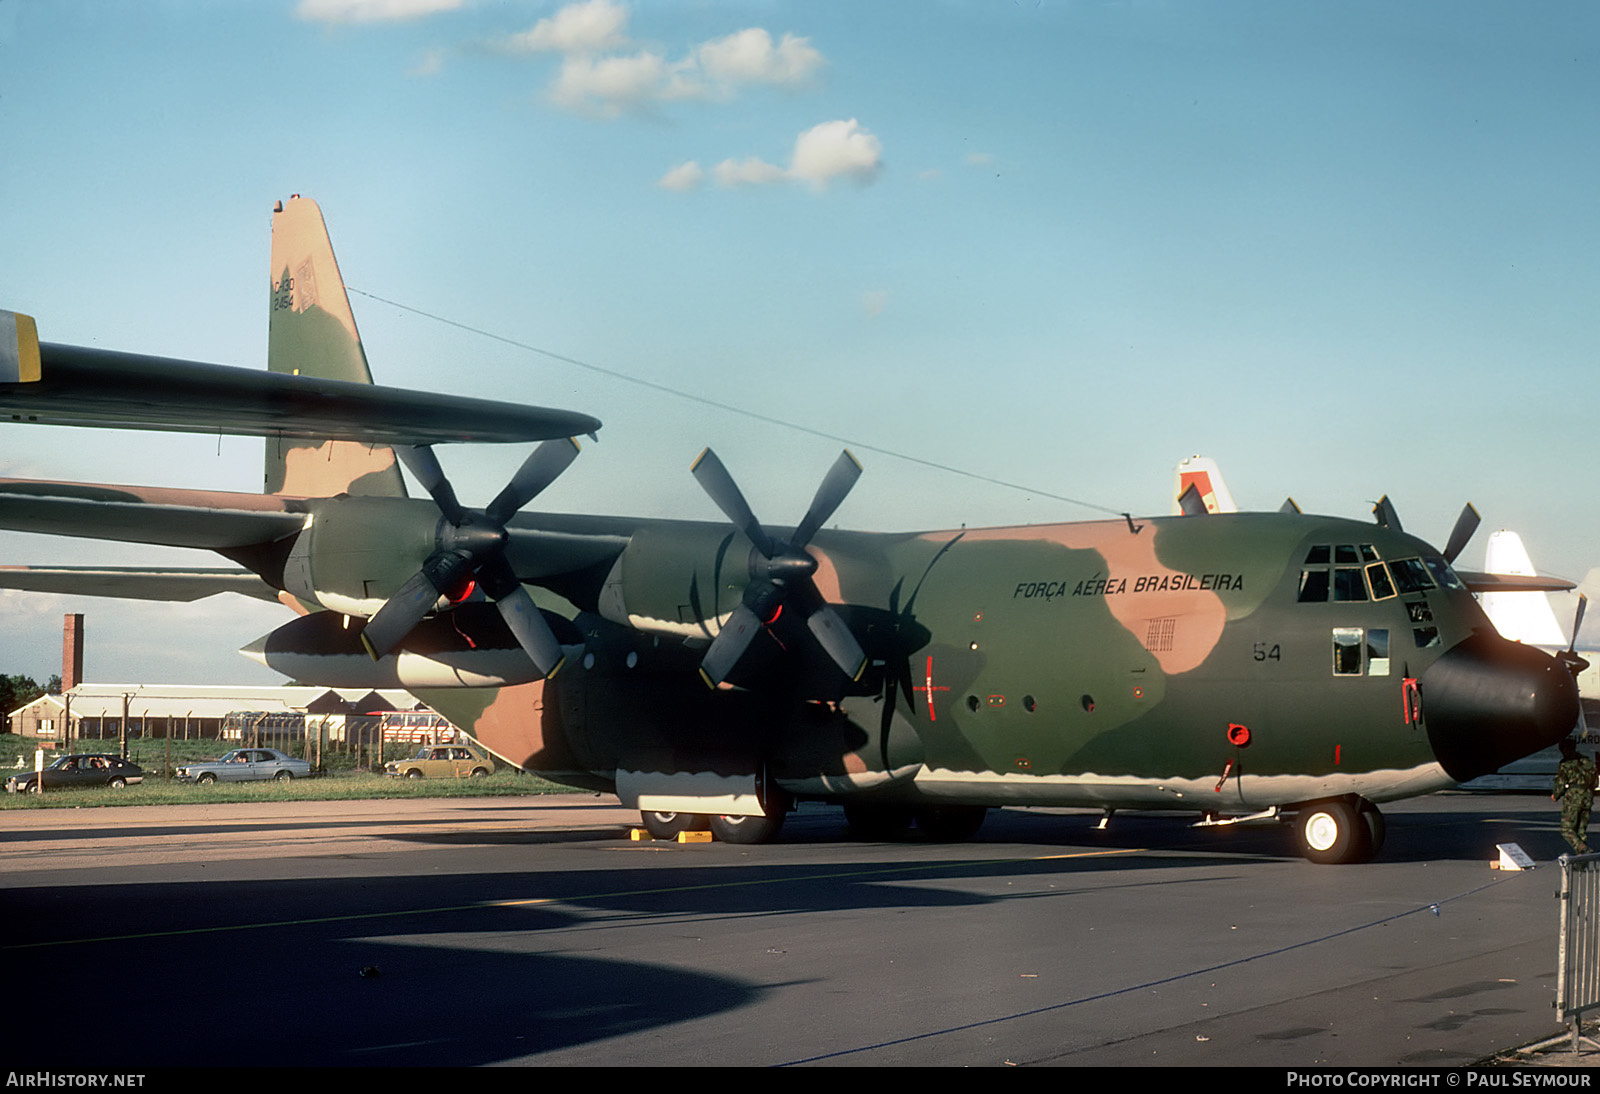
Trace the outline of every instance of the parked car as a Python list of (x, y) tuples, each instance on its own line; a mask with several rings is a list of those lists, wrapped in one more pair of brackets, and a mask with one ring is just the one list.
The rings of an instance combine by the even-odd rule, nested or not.
[(141, 782), (145, 774), (139, 766), (118, 756), (109, 754), (68, 754), (58, 758), (41, 772), (29, 771), (17, 773), (7, 778), (5, 787), (8, 792), (38, 792), (41, 775), (44, 789), (105, 786), (118, 789)]
[(478, 745), (455, 744), (451, 745), (424, 745), (412, 757), (387, 763), (385, 767), (386, 774), (393, 777), (422, 778), (446, 778), (485, 777), (495, 769), (494, 760)]
[(202, 784), (216, 782), (251, 781), (275, 779), (285, 781), (295, 778), (306, 778), (312, 774), (312, 766), (308, 761), (291, 757), (277, 749), (265, 748), (243, 748), (227, 753), (220, 760), (189, 764), (178, 767), (174, 776), (180, 781)]

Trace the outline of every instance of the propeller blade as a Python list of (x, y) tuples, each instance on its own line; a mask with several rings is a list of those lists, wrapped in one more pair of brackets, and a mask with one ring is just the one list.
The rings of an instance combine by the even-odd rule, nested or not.
[(1586, 594), (1580, 593), (1575, 612), (1575, 617), (1572, 630), (1572, 636), (1569, 651), (1574, 653), (1579, 634), (1586, 609), (1587, 599)]
[(479, 578), (485, 593), (495, 600), (497, 610), (525, 653), (545, 677), (553, 676), (564, 662), (564, 656), (559, 643), (537, 606), (519, 580), (505, 555), (501, 553), (487, 560), (479, 569)]
[(793, 546), (798, 549), (804, 549), (818, 529), (824, 525), (851, 490), (862, 473), (861, 465), (848, 450), (844, 449), (822, 482), (807, 512), (796, 530)]
[(741, 603), (733, 612), (723, 626), (702, 659), (700, 669), (702, 677), (710, 687), (715, 687), (726, 678), (763, 625), (752, 610)]
[(393, 450), (427, 492), (450, 523), (457, 524), (462, 519), (463, 511), (455, 493), (430, 446), (413, 446), (395, 445)]
[(758, 521), (735, 482), (715, 453), (708, 446), (692, 465), (691, 472), (708, 495), (729, 520), (744, 533), (763, 555), (770, 558), (775, 552), (775, 546)]
[(1383, 495), (1374, 506), (1373, 512), (1378, 524), (1398, 532), (1403, 531), (1397, 512), (1387, 495)]
[(374, 660), (380, 659), (394, 648), (427, 614), (440, 595), (425, 571), (420, 571), (404, 583), (401, 587), (367, 622), (361, 636), (363, 644)]
[(496, 524), (502, 525), (565, 471), (576, 458), (580, 451), (578, 443), (572, 437), (543, 442), (527, 458), (508, 484), (485, 510), (486, 516)]
[(1444, 551), (1444, 559), (1452, 564), (1470, 539), (1481, 521), (1479, 514), (1469, 502), (1464, 507), (1451, 533)]
[(1302, 511), (1292, 496), (1287, 498), (1280, 507), (1279, 512), (1286, 514), (1300, 514)]
[(524, 587), (519, 583), (509, 595), (496, 600), (496, 608), (524, 651), (546, 678), (554, 676), (564, 662), (565, 657), (555, 636), (542, 614)]
[(859, 680), (866, 667), (867, 661), (866, 655), (844, 622), (831, 607), (824, 605), (808, 616), (807, 626), (834, 662), (852, 681)]

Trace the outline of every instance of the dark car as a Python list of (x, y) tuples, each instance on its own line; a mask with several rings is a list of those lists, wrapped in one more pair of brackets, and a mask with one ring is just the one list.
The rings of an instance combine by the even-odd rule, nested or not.
[(60, 757), (41, 772), (30, 771), (17, 773), (7, 778), (5, 787), (8, 792), (40, 792), (39, 782), (42, 776), (44, 790), (84, 787), (109, 787), (118, 789), (141, 782), (145, 776), (143, 770), (131, 762), (112, 754), (69, 754)]

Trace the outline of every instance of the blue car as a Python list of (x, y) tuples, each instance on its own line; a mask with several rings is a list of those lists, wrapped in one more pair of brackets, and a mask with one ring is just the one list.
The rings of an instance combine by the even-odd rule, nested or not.
[(202, 784), (217, 782), (276, 780), (285, 781), (296, 778), (306, 778), (312, 774), (312, 766), (308, 761), (291, 757), (277, 749), (265, 748), (241, 748), (228, 753), (219, 760), (183, 765), (176, 769), (175, 777), (180, 781)]

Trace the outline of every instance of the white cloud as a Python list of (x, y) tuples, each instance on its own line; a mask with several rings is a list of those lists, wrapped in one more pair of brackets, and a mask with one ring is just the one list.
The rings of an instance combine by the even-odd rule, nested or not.
[(965, 155), (964, 161), (967, 165), (977, 167), (987, 166), (992, 163), (993, 157), (990, 153), (984, 152), (972, 152)]
[(796, 140), (790, 173), (793, 177), (807, 181), (820, 190), (835, 178), (846, 177), (863, 184), (873, 180), (882, 166), (882, 146), (878, 138), (860, 126), (859, 122), (853, 118), (847, 121), (839, 120), (822, 123), (803, 133)]
[(589, 54), (622, 48), (628, 44), (626, 30), (629, 14), (626, 8), (609, 0), (587, 0), (561, 8), (555, 15), (538, 21), (530, 30), (511, 36), (504, 44), (516, 52), (559, 52), (569, 54)]
[(805, 81), (825, 63), (821, 54), (811, 46), (808, 40), (786, 32), (775, 49), (769, 32), (760, 28), (751, 28), (702, 44), (695, 52), (700, 68), (708, 79), (726, 88), (749, 84), (793, 85)]
[(704, 171), (696, 161), (688, 161), (670, 170), (657, 181), (656, 185), (662, 188), (678, 192), (685, 192), (698, 188), (704, 178)]
[(862, 299), (863, 310), (868, 317), (875, 318), (882, 315), (886, 308), (888, 297), (887, 290), (872, 290), (864, 293)]
[(361, 23), (407, 21), (461, 8), (466, 0), (300, 0), (295, 9), (295, 16), (305, 21), (334, 23)]
[(740, 161), (729, 159), (718, 164), (715, 169), (715, 177), (720, 185), (731, 187), (743, 185), (758, 185), (781, 181), (787, 176), (783, 169), (752, 156)]
[[(795, 143), (789, 168), (779, 167), (756, 156), (739, 159), (729, 158), (716, 165), (712, 173), (719, 185), (729, 187), (803, 181), (820, 190), (835, 178), (848, 178), (862, 184), (873, 182), (882, 165), (881, 142), (855, 119), (824, 122), (800, 134)], [(690, 161), (668, 172), (657, 184), (665, 188), (682, 191), (693, 188), (701, 179), (699, 164)], [(688, 182), (691, 168), (694, 182)]]
[(550, 91), (550, 101), (569, 109), (609, 117), (640, 109), (650, 103), (699, 97), (702, 93), (698, 86), (684, 77), (681, 71), (658, 54), (644, 51), (633, 56), (594, 58), (576, 55), (567, 56)]
[[(526, 31), (496, 39), (492, 48), (519, 54), (554, 53), (562, 57), (562, 65), (547, 91), (548, 100), (559, 107), (604, 118), (644, 111), (657, 102), (726, 99), (751, 86), (793, 86), (801, 84), (827, 63), (808, 39), (786, 32), (776, 44), (768, 30), (753, 27), (690, 47), (677, 57), (655, 49), (641, 49), (626, 56), (622, 51), (633, 48), (627, 33), (630, 11), (617, 0), (581, 0), (564, 7)], [(359, 0), (304, 0), (308, 3), (353, 3)], [(398, 3), (424, 3), (430, 0), (389, 0)]]

